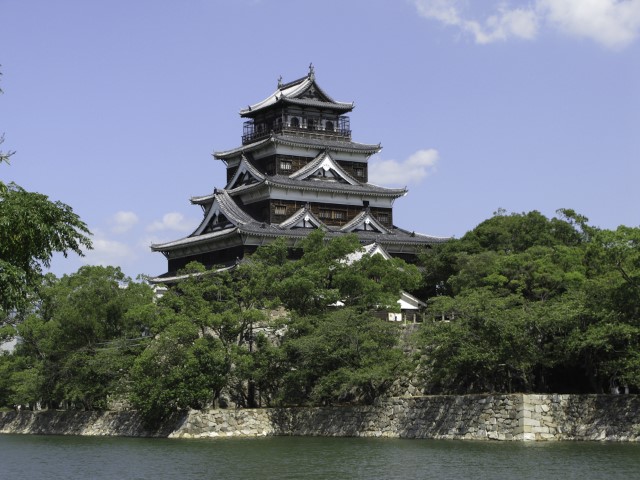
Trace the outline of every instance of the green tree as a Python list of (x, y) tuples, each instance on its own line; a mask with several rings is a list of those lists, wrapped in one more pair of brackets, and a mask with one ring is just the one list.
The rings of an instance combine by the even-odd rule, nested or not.
[(145, 340), (145, 326), (141, 324), (136, 312), (153, 302), (153, 292), (149, 286), (137, 283), (122, 274), (119, 268), (110, 267), (84, 266), (74, 274), (58, 279), (50, 275), (41, 290), (41, 301), (37, 309), (26, 317), (17, 327), (19, 340), (13, 355), (25, 361), (16, 363), (16, 375), (26, 375), (27, 369), (40, 374), (32, 376), (38, 401), (42, 401), (45, 405), (57, 406), (65, 402), (87, 409), (105, 408), (108, 395), (118, 392), (134, 359), (139, 353)]
[(585, 260), (588, 278), (583, 287), (584, 309), (578, 325), (569, 338), (569, 347), (579, 365), (591, 382), (592, 389), (596, 391), (607, 391), (613, 387), (625, 386), (640, 387), (640, 261), (640, 228), (621, 226), (614, 230), (589, 229), (590, 238), (585, 253)]
[(200, 336), (197, 326), (183, 317), (177, 317), (174, 322), (155, 338), (134, 362), (131, 371), (131, 402), (145, 417), (150, 422), (158, 421), (175, 412), (191, 408), (202, 408), (208, 405), (225, 384), (226, 362), (219, 340), (210, 335)]
[(283, 345), (290, 367), (284, 374), (281, 400), (287, 404), (319, 403), (324, 404), (359, 401), (370, 403), (387, 389), (407, 368), (406, 359), (401, 349), (397, 348), (400, 338), (397, 325), (351, 308), (339, 308), (320, 315), (296, 318), (290, 323)]
[(617, 231), (600, 230), (589, 226), (587, 219), (571, 210), (560, 210), (559, 218), (547, 219), (538, 213), (498, 215), (484, 222), (460, 239), (438, 247), (424, 255), (425, 276), (433, 295), (429, 303), (432, 316), (449, 320), (425, 324), (419, 342), (425, 353), (425, 369), (430, 387), (435, 391), (510, 391), (514, 389), (528, 391), (605, 391), (611, 383), (637, 386), (638, 346), (638, 320), (639, 230), (621, 226)]
[[(282, 256), (280, 241), (234, 268), (208, 271), (200, 264), (192, 263), (182, 272), (186, 277), (173, 286), (158, 302), (155, 318), (151, 323), (151, 332), (156, 338), (137, 361), (134, 370), (134, 404), (151, 416), (165, 416), (171, 412), (219, 401), (223, 393), (237, 405), (256, 406), (256, 387), (265, 393), (274, 390), (269, 387), (273, 370), (266, 364), (274, 350), (265, 340), (265, 333), (270, 331), (266, 308), (278, 304), (271, 282), (279, 275), (278, 269), (284, 265), (286, 257)], [(155, 396), (146, 395), (148, 382), (157, 382), (156, 373), (163, 369), (171, 372), (175, 371)], [(181, 368), (186, 359), (192, 359), (191, 364), (196, 370), (184, 373)], [(169, 350), (172, 355), (165, 355), (169, 342), (173, 345)]]
[(52, 202), (44, 194), (29, 192), (10, 182), (8, 185), (0, 184), (0, 289), (3, 293), (0, 299), (0, 307), (6, 314), (13, 310), (27, 308), (29, 296), (37, 290), (42, 276), (42, 267), (48, 267), (54, 252), (62, 252), (65, 256), (71, 251), (83, 256), (82, 247), (91, 248), (91, 243), (87, 235), (90, 233), (86, 226), (72, 210), (69, 206), (61, 202)]
[[(91, 248), (90, 233), (87, 227), (68, 205), (58, 201), (52, 202), (43, 194), (27, 191), (14, 183), (6, 183), (0, 179), (0, 293), (0, 325), (15, 319), (14, 312), (26, 309), (31, 301), (30, 297), (37, 289), (40, 284), (43, 266), (47, 268), (54, 252), (61, 252), (66, 257), (70, 251), (82, 255), (82, 248)], [(0, 151), (0, 165), (7, 163), (14, 152), (8, 151)], [(8, 333), (7, 329), (0, 333), (0, 338)], [(4, 134), (0, 138), (0, 146), (4, 141)]]
[(345, 235), (328, 240), (322, 230), (315, 230), (301, 242), (302, 256), (299, 260), (285, 264), (285, 274), (275, 286), (279, 297), (286, 308), (302, 315), (308, 315), (321, 313), (340, 300), (341, 294), (337, 286), (332, 283), (334, 276), (347, 267), (345, 257), (360, 248), (359, 241), (355, 235)]

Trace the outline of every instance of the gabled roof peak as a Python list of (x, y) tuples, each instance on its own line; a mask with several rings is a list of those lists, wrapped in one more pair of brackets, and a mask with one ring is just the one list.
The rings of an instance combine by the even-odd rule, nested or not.
[(264, 180), (265, 176), (259, 171), (255, 167), (243, 153), (241, 157), (240, 163), (234, 175), (225, 188), (227, 190), (231, 190), (239, 186), (242, 186), (260, 182)]
[(332, 178), (337, 181), (341, 181), (353, 185), (359, 185), (360, 183), (350, 175), (334, 160), (326, 149), (312, 161), (302, 168), (290, 175), (288, 178), (302, 180), (315, 176), (319, 170), (326, 172), (332, 172)]
[(230, 224), (236, 227), (255, 222), (253, 218), (238, 206), (225, 189), (219, 189), (215, 188), (212, 198), (213, 200), (207, 210), (203, 220), (191, 236), (198, 236), (214, 228), (226, 228)]
[(366, 256), (381, 255), (386, 261), (392, 258), (385, 248), (376, 241), (375, 242), (364, 245), (359, 249), (352, 253), (347, 255), (344, 259), (344, 263), (349, 265), (360, 260)]
[(365, 231), (376, 232), (383, 235), (391, 234), (393, 232), (383, 225), (370, 213), (370, 209), (367, 207), (359, 214), (343, 226), (340, 230), (342, 232), (346, 232)]
[(317, 228), (326, 231), (330, 230), (329, 227), (312, 212), (309, 203), (298, 210), (286, 220), (279, 224), (279, 228), (289, 230), (297, 228), (301, 228), (312, 229)]

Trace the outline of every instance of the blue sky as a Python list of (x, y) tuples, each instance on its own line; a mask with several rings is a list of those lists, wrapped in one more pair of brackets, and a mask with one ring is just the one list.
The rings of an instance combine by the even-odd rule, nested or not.
[(153, 0), (89, 2), (81, 0), (0, 0), (3, 35), (0, 39), (1, 88), (0, 131), (6, 135), (2, 150), (16, 150), (10, 166), (0, 165), (0, 177), (69, 204), (92, 229), (95, 249), (83, 257), (55, 258), (51, 270), (58, 275), (74, 272), (83, 263), (119, 265), (127, 275), (164, 273), (167, 264), (161, 254), (151, 252), (148, 245), (189, 235), (200, 219), (200, 207), (190, 205), (189, 197), (206, 194), (225, 183), (224, 168), (210, 153), (239, 146), (243, 127), (237, 111), (272, 94), (281, 74), (285, 82), (305, 75), (312, 61), (319, 85), (337, 100), (356, 102), (351, 121), (354, 141), (383, 144), (381, 153), (370, 160), (373, 183), (409, 187), (409, 194), (395, 203), (395, 224), (425, 234), (460, 237), (501, 207), (510, 212), (537, 210), (550, 217), (559, 208), (573, 208), (604, 229), (640, 223), (640, 0), (532, 0), (528, 1), (414, 0), (207, 0), (171, 1)]

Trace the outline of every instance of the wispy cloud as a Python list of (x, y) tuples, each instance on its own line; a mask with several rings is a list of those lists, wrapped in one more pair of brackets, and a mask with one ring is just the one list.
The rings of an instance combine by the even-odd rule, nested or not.
[(485, 44), (514, 37), (526, 39), (531, 39), (536, 36), (538, 28), (538, 16), (533, 8), (509, 8), (504, 4), (499, 4), (494, 11), (482, 21), (469, 18), (464, 15), (464, 9), (458, 0), (414, 0), (415, 4), (420, 15), (428, 19), (436, 20), (448, 26), (457, 27), (464, 32), (472, 35), (477, 43)]
[(109, 222), (111, 229), (112, 233), (120, 234), (128, 232), (132, 228), (139, 222), (138, 216), (134, 212), (126, 211), (119, 211), (110, 218)]
[(572, 36), (584, 37), (610, 48), (623, 48), (637, 39), (640, 34), (640, 0), (537, 0), (524, 7), (513, 6), (514, 2), (504, 1), (482, 2), (493, 6), (480, 20), (468, 12), (467, 3), (459, 0), (413, 0), (419, 14), (428, 19), (438, 21), (447, 26), (455, 27), (467, 34), (472, 35), (476, 43), (484, 44), (516, 38), (531, 40), (537, 37), (543, 26), (563, 32)]
[(163, 215), (161, 220), (155, 221), (147, 227), (147, 231), (154, 232), (166, 230), (182, 232), (186, 232), (194, 227), (192, 220), (185, 218), (183, 214), (174, 212)]
[(85, 256), (82, 260), (82, 263), (94, 265), (121, 265), (137, 258), (137, 255), (131, 247), (125, 243), (111, 239), (99, 230), (94, 230), (94, 235), (92, 239), (93, 249), (85, 252)]
[(372, 159), (369, 165), (369, 181), (374, 184), (395, 185), (399, 186), (418, 183), (435, 170), (435, 167), (439, 157), (437, 150), (433, 149), (425, 149), (415, 152), (403, 161), (392, 160)]

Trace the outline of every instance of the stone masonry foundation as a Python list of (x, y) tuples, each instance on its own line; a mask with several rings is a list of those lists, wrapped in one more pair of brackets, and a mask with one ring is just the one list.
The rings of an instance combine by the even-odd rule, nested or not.
[(192, 438), (243, 437), (278, 435), (373, 437), (523, 441), (574, 440), (640, 441), (640, 395), (548, 395), (511, 394), (498, 395), (398, 397), (382, 400), (371, 406), (246, 409), (213, 409), (177, 415), (155, 430), (146, 429), (138, 414), (132, 411), (84, 412), (54, 411), (28, 412), (7, 412), (0, 414), (0, 433), (102, 435)]

